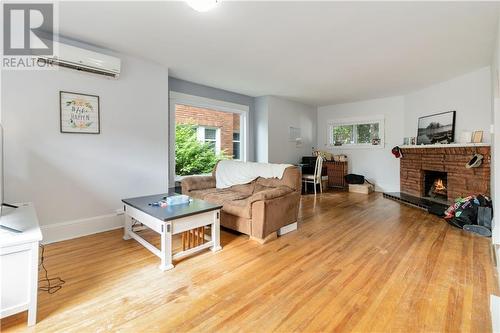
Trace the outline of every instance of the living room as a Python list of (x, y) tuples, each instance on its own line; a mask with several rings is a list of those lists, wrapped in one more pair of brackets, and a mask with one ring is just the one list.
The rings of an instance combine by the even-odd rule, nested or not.
[[(4, 23), (1, 81), (2, 173), (1, 247), (2, 283), (0, 308), (2, 331), (230, 331), (344, 331), (367, 332), (404, 331), (500, 331), (499, 273), (496, 259), (500, 244), (500, 231), (491, 212), (500, 207), (494, 193), (500, 193), (499, 167), (494, 158), (500, 154), (499, 77), (500, 5), (496, 2), (292, 2), (191, 0), (144, 2), (90, 2), (2, 3)], [(489, 222), (457, 227), (455, 200), (471, 196), (468, 202), (484, 198), (473, 220)], [(448, 172), (443, 181), (448, 193), (441, 200), (422, 201), (430, 189), (425, 184), (427, 171)], [(450, 135), (435, 142), (423, 142), (421, 130), (433, 130), (434, 117), (447, 117)], [(346, 175), (362, 176), (364, 184), (346, 184)], [(349, 187), (367, 189), (366, 193), (349, 192)], [(53, 48), (41, 53), (46, 42)]]

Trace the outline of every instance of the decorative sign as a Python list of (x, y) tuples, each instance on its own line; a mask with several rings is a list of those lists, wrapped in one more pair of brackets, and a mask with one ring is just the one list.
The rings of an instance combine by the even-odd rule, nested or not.
[(60, 91), (60, 129), (62, 133), (73, 133), (96, 134), (100, 133), (99, 96)]
[(291, 142), (295, 142), (298, 140), (296, 139), (301, 139), (301, 128), (294, 127), (290, 126), (289, 129), (289, 141)]

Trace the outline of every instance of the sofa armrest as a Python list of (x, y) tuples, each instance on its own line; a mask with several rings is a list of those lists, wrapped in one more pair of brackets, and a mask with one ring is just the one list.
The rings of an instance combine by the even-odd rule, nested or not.
[(191, 176), (185, 178), (181, 181), (182, 191), (183, 194), (187, 194), (192, 191), (195, 190), (200, 190), (212, 188), (216, 187), (216, 184), (215, 177), (211, 176)]
[[(282, 227), (297, 221), (300, 202), (300, 193), (296, 191), (292, 191), (287, 194), (277, 196), (279, 192), (271, 190), (266, 190), (267, 194), (262, 194), (266, 199), (256, 201), (252, 203), (252, 211), (251, 234), (252, 237), (260, 239), (264, 239), (270, 234), (277, 231)], [(270, 198), (270, 196), (275, 196), (274, 198)]]

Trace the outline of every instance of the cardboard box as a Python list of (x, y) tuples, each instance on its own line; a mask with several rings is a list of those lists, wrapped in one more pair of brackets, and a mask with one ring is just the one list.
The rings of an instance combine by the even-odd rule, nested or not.
[(373, 192), (374, 192), (374, 187), (372, 184), (366, 183), (364, 184), (349, 184), (349, 192), (365, 194), (369, 194)]

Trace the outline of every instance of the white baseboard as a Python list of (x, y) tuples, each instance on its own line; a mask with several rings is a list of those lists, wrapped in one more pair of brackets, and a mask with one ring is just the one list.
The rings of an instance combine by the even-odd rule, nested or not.
[(124, 218), (123, 214), (118, 215), (116, 214), (108, 214), (105, 215), (65, 222), (41, 226), (43, 237), (42, 244), (48, 244), (80, 237), (93, 234), (120, 228), (122, 228), (124, 224)]
[(297, 222), (296, 222), (284, 226), (278, 230), (278, 236), (282, 236), (282, 235), (286, 234), (295, 230), (297, 230), (297, 226), (298, 226)]
[(500, 297), (494, 295), (490, 295), (490, 307), (492, 322), (492, 331), (496, 333), (500, 332)]

